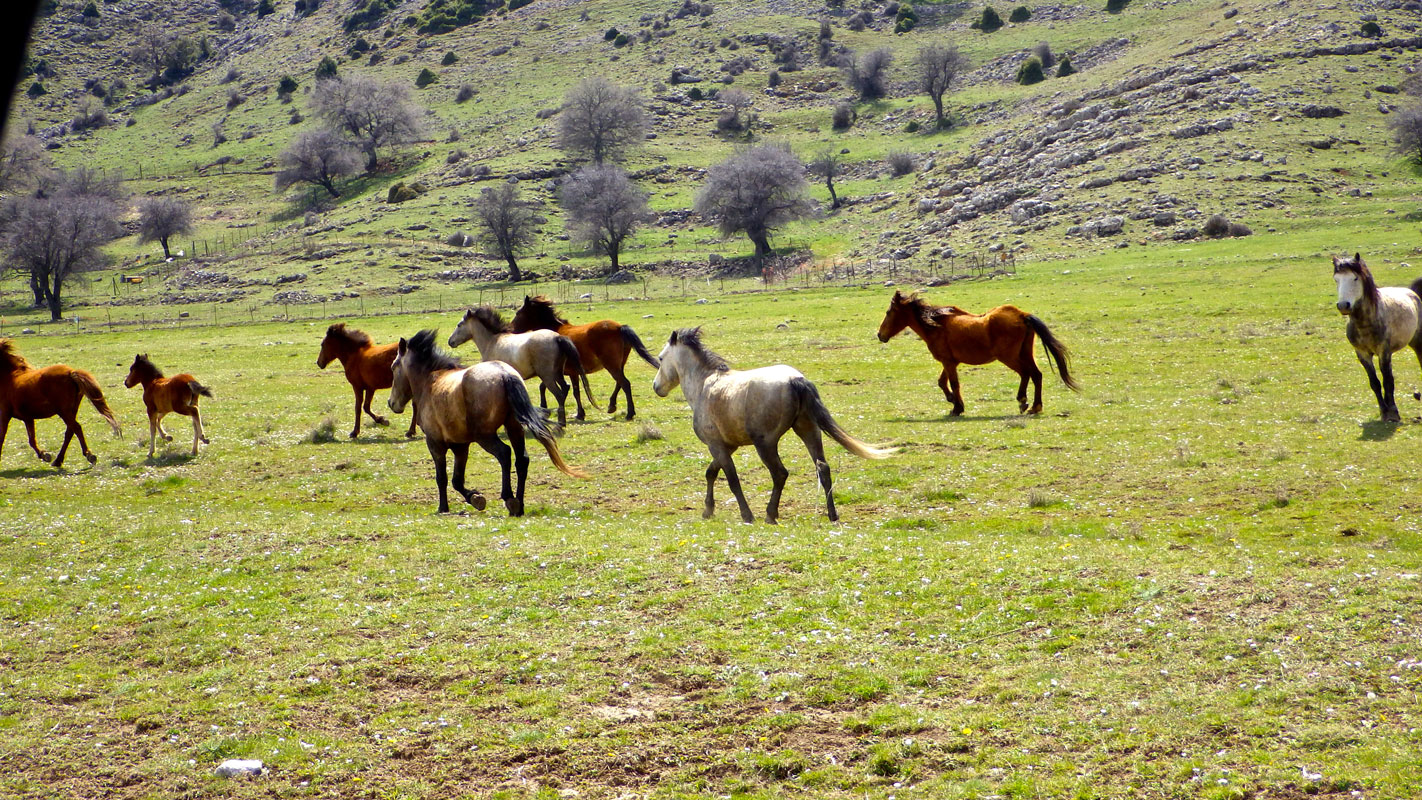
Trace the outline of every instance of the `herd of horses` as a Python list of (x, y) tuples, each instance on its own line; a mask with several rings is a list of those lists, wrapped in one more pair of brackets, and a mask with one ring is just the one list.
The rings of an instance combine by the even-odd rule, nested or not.
[[(855, 456), (876, 459), (892, 456), (896, 449), (871, 446), (849, 435), (833, 418), (810, 380), (786, 364), (738, 371), (704, 345), (700, 327), (674, 330), (659, 356), (652, 356), (631, 327), (609, 319), (576, 326), (560, 316), (551, 300), (529, 296), (509, 323), (489, 306), (468, 310), (447, 342), (451, 349), (473, 339), (482, 361), (469, 367), (440, 348), (431, 329), (391, 344), (376, 344), (369, 335), (338, 322), (328, 328), (316, 363), (320, 369), (339, 359), (356, 398), (353, 438), (360, 434), (362, 412), (379, 426), (389, 422), (370, 408), (375, 391), (389, 389), (388, 409), (398, 414), (412, 407), (407, 438), (422, 430), (434, 464), (440, 513), (449, 511), (447, 454), (454, 453), (453, 488), (466, 502), (481, 511), (488, 501), (464, 482), (470, 444), (477, 444), (497, 460), (501, 469), (501, 497), (510, 516), (522, 516), (528, 464), (525, 442), (528, 435), (544, 447), (555, 467), (574, 478), (588, 476), (566, 463), (556, 441), (566, 422), (566, 397), (572, 390), (578, 420), (585, 419), (582, 392), (595, 404), (587, 375), (605, 369), (615, 381), (607, 413), (616, 413), (618, 393), (624, 394), (628, 421), (636, 415), (626, 364), (633, 352), (657, 370), (652, 389), (663, 398), (679, 385), (692, 411), (692, 429), (710, 451), (704, 517), (714, 514), (714, 482), (723, 472), (745, 522), (754, 518), (743, 492), (732, 455), (738, 448), (754, 446), (774, 481), (764, 516), (775, 523), (787, 473), (778, 452), (780, 438), (792, 429), (808, 448), (831, 521), (838, 519), (822, 438), (826, 434)], [(1020, 376), (1017, 398), (1021, 413), (1041, 414), (1043, 375), (1035, 360), (1035, 340), (1041, 340), (1049, 362), (1068, 389), (1081, 388), (1070, 371), (1068, 350), (1040, 318), (1007, 304), (979, 316), (954, 306), (935, 306), (916, 293), (894, 292), (877, 336), (885, 343), (907, 328), (919, 336), (942, 367), (938, 382), (955, 416), (965, 411), (957, 366), (1001, 362)], [(77, 436), (84, 456), (95, 464), (76, 414), (85, 397), (119, 436), (120, 426), (93, 375), (61, 364), (35, 369), (16, 351), (13, 339), (0, 339), (0, 453), (11, 418), (25, 422), (30, 445), (40, 459), (61, 468), (71, 439)], [(1348, 316), (1347, 335), (1365, 369), (1384, 422), (1398, 422), (1391, 355), (1409, 345), (1422, 358), (1422, 277), (1408, 287), (1379, 288), (1360, 255), (1333, 259), (1339, 312)], [(156, 436), (172, 441), (161, 422), (168, 412), (191, 417), (194, 429), (193, 456), (207, 440), (197, 402), (213, 393), (189, 373), (167, 378), (143, 353), (132, 364), (124, 387), (141, 385), (150, 428), (149, 457), (154, 456)], [(66, 426), (63, 444), (53, 458), (36, 442), (34, 420), (59, 416)], [(539, 377), (541, 407), (534, 406), (524, 380)], [(549, 421), (545, 393), (551, 391), (558, 406), (558, 423)]]

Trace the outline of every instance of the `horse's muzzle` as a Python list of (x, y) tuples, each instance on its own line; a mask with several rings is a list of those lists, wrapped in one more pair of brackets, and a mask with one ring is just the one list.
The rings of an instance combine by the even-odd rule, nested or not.
[(1351, 303), (1347, 301), (1341, 301), (1336, 304), (1336, 306), (1340, 314), (1345, 315), (1350, 315), (1351, 311)]
[(889, 341), (889, 337), (886, 337), (882, 332), (878, 332), (876, 335), (878, 339), (881, 343), (886, 343)]

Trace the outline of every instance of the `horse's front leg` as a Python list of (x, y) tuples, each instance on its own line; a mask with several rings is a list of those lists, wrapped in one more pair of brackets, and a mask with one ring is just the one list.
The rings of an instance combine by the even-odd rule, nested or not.
[(157, 433), (159, 426), (158, 419), (156, 413), (149, 413), (150, 429), (150, 447), (148, 456), (150, 460), (155, 457), (155, 453)]
[(705, 473), (707, 486), (706, 491), (705, 504), (703, 512), (703, 519), (711, 519), (714, 515), (714, 487), (716, 479), (720, 471), (720, 465), (714, 458)]
[(1394, 390), (1394, 376), (1392, 368), (1392, 357), (1390, 353), (1384, 353), (1379, 356), (1379, 364), (1382, 374), (1384, 393), (1383, 397), (1385, 404), (1383, 411), (1383, 420), (1389, 422), (1401, 422), (1400, 413), (1395, 401)]
[(454, 462), (453, 485), (456, 491), (471, 505), (477, 510), (481, 511), (485, 509), (487, 502), (483, 495), (476, 490), (467, 489), (465, 483), (465, 475), (468, 453), (468, 443), (450, 444), (450, 449), (454, 454)]
[(749, 523), (754, 521), (754, 516), (745, 498), (739, 479), (737, 470), (733, 458), (735, 448), (719, 443), (715, 445), (708, 444), (714, 460), (719, 463), (721, 470), (725, 473), (728, 484), (737, 501), (743, 522)]
[(1367, 373), (1370, 387), (1373, 391), (1378, 404), (1383, 421), (1388, 421), (1388, 407), (1384, 398), (1382, 385), (1372, 362), (1372, 357), (1359, 353), (1357, 357)]
[(375, 391), (374, 389), (366, 389), (364, 393), (364, 409), (366, 413), (370, 415), (375, 424), (382, 426), (388, 426), (388, 419), (372, 411), (371, 406)]
[(770, 472), (773, 483), (772, 490), (766, 510), (766, 522), (770, 524), (777, 524), (779, 505), (783, 488), (789, 473), (785, 467), (778, 453), (778, 441), (756, 442), (756, 449), (762, 461)]
[(38, 444), (35, 431), (34, 420), (28, 419), (24, 421), (30, 446), (40, 460), (49, 464), (52, 460), (52, 455), (42, 450)]
[(352, 385), (355, 400), (354, 413), (355, 424), (353, 429), (349, 435), (349, 438), (356, 439), (360, 431), (362, 418), (362, 404), (363, 390), (354, 384)]
[(8, 413), (0, 413), (0, 461), (3, 461), (3, 448), (11, 417)]
[(411, 418), (410, 424), (406, 434), (406, 438), (414, 438), (416, 433), (418, 414), (418, 406), (412, 399), (410, 408)]
[(950, 416), (957, 416), (963, 414), (965, 407), (962, 399), (957, 371), (957, 362), (945, 364), (939, 379), (939, 385), (945, 396), (952, 405)]
[(447, 471), (446, 460), (447, 444), (427, 437), (427, 446), (434, 462), (435, 474), (438, 492), (438, 508), (437, 513), (448, 513), (449, 509), (447, 498)]

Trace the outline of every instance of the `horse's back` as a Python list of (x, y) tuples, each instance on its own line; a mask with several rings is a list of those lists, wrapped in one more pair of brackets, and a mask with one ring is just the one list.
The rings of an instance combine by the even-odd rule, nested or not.
[(436, 439), (451, 442), (467, 442), (494, 431), (503, 424), (507, 408), (503, 384), (508, 376), (521, 379), (516, 370), (503, 361), (483, 361), (470, 367), (442, 372), (433, 376), (428, 397), (418, 408), (420, 426)]
[(72, 412), (77, 409), (81, 398), (81, 392), (73, 377), (74, 373), (79, 372), (63, 364), (56, 364), (40, 368), (26, 369), (14, 375), (13, 384), (14, 390), (8, 401), (11, 415), (21, 419), (41, 419), (51, 417), (64, 411)]
[(707, 379), (705, 419), (726, 443), (745, 447), (760, 438), (777, 439), (794, 424), (800, 410), (799, 401), (790, 383), (795, 379), (804, 379), (803, 373), (787, 365), (775, 365), (749, 370), (735, 370), (718, 373)]
[(1403, 287), (1381, 287), (1379, 291), (1379, 299), (1375, 319), (1360, 319), (1350, 316), (1346, 331), (1348, 339), (1359, 353), (1368, 356), (1391, 353), (1422, 340), (1419, 330), (1422, 325), (1422, 300), (1411, 289)]

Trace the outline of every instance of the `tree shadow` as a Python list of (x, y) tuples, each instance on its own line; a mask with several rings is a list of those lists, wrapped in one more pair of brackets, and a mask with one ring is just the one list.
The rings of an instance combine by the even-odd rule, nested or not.
[(1361, 430), (1359, 441), (1367, 441), (1380, 442), (1390, 440), (1402, 425), (1402, 423), (1385, 422), (1380, 420), (1375, 420), (1360, 424)]

